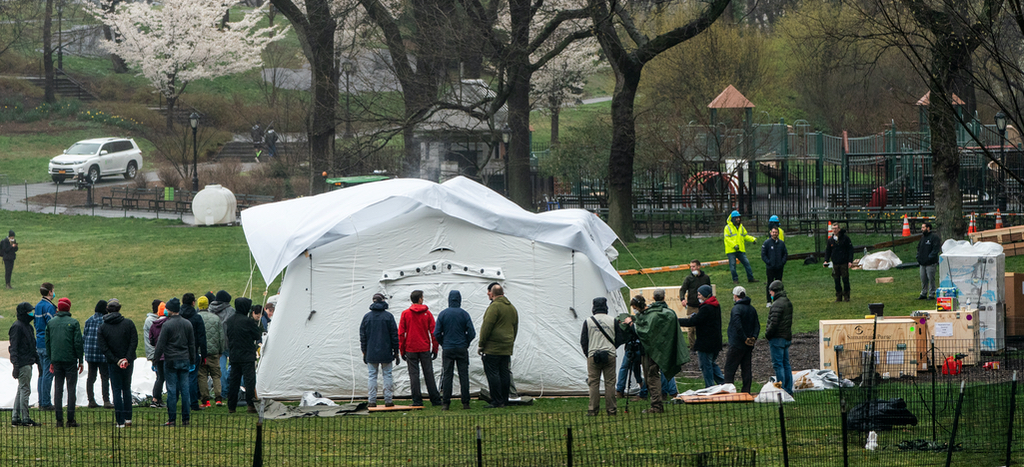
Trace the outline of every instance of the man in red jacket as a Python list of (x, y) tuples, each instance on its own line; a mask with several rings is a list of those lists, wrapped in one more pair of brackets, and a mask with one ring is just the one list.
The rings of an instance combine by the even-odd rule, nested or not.
[(409, 367), (410, 384), (412, 391), (413, 406), (423, 406), (419, 372), (422, 367), (430, 401), (435, 406), (440, 406), (442, 402), (436, 384), (432, 367), (432, 360), (437, 358), (439, 344), (433, 337), (435, 322), (434, 318), (427, 306), (423, 304), (423, 292), (415, 289), (410, 296), (412, 305), (402, 312), (398, 329), (399, 343), (399, 348), (402, 359), (408, 362)]

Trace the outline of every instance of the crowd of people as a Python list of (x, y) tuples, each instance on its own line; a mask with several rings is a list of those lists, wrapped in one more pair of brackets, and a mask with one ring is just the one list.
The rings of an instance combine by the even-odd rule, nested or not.
[[(141, 329), (146, 358), (156, 376), (150, 407), (166, 407), (168, 416), (164, 426), (179, 426), (178, 405), (180, 401), (180, 426), (189, 426), (192, 412), (221, 406), (226, 398), (229, 412), (235, 412), (241, 401), (249, 412), (255, 413), (255, 364), (258, 347), (273, 318), (277, 295), (271, 297), (265, 305), (253, 305), (249, 298), (237, 297), (232, 308), (231, 294), (222, 290), (215, 294), (209, 292), (197, 298), (192, 292), (164, 301), (155, 299)], [(16, 321), (9, 330), (13, 376), (19, 382), (12, 417), (12, 426), (40, 426), (28, 414), (33, 365), (39, 370), (36, 386), (40, 410), (55, 412), (56, 427), (76, 427), (76, 390), (79, 375), (88, 367), (86, 390), (89, 408), (101, 407), (96, 398), (94, 386), (98, 378), (101, 386), (102, 407), (114, 409), (116, 427), (132, 426), (132, 380), (140, 336), (136, 323), (121, 314), (121, 305), (117, 297), (97, 302), (83, 329), (78, 319), (72, 316), (72, 300), (66, 297), (57, 299), (53, 283), (40, 285), (41, 300), (35, 306), (24, 301), (16, 307)], [(66, 412), (64, 406), (64, 390), (68, 392)]]

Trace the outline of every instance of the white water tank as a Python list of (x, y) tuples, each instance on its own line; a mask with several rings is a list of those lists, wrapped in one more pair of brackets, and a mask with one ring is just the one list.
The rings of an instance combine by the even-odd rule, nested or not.
[(195, 196), (192, 203), (192, 210), (197, 225), (205, 225), (230, 224), (236, 222), (236, 213), (237, 209), (236, 198), (230, 190), (220, 185), (208, 185)]

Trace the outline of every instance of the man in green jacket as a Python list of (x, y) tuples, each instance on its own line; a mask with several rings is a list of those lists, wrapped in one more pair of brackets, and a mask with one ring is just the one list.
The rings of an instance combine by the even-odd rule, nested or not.
[(202, 407), (211, 408), (211, 402), (210, 385), (207, 378), (212, 378), (215, 404), (221, 407), (222, 401), (221, 370), (219, 364), (220, 357), (226, 350), (225, 333), (220, 318), (209, 311), (209, 299), (201, 295), (197, 300), (197, 306), (199, 310), (199, 316), (203, 319), (206, 336), (207, 355), (198, 364), (198, 390)]
[[(65, 297), (59, 299), (57, 307), (58, 313), (47, 325), (45, 333), (45, 341), (46, 349), (51, 361), (50, 367), (43, 371), (48, 371), (54, 375), (56, 419), (57, 428), (65, 427), (64, 422), (62, 403), (65, 380), (68, 390), (67, 427), (78, 427), (75, 417), (77, 380), (77, 375), (82, 372), (84, 361), (84, 341), (80, 323), (70, 315), (71, 303), (69, 299)], [(75, 367), (77, 361), (77, 373)]]
[(665, 289), (656, 289), (653, 293), (654, 302), (634, 317), (625, 319), (624, 324), (633, 326), (635, 332), (642, 344), (644, 352), (642, 363), (643, 372), (648, 385), (648, 391), (652, 407), (643, 411), (643, 413), (664, 413), (662, 397), (661, 378), (662, 373), (668, 378), (674, 378), (684, 364), (690, 360), (687, 341), (678, 324), (676, 313), (665, 305)]
[(518, 314), (516, 309), (504, 295), (503, 286), (495, 284), (490, 287), (487, 293), (488, 297), (492, 300), (484, 315), (479, 336), (479, 348), (478, 353), (481, 355), (492, 401), (486, 408), (500, 408), (506, 406), (508, 402), (511, 379), (510, 359), (513, 352), (514, 342), (518, 332)]

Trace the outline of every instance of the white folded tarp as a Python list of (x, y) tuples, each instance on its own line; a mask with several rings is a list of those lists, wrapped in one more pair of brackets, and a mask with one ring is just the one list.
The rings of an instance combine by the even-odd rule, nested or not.
[(880, 271), (887, 270), (903, 263), (896, 254), (890, 250), (886, 250), (879, 252), (871, 253), (866, 255), (860, 260), (860, 264), (863, 270), (869, 270)]

